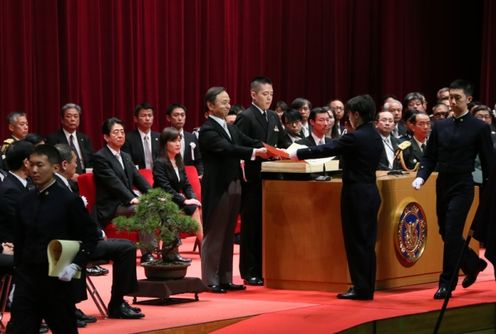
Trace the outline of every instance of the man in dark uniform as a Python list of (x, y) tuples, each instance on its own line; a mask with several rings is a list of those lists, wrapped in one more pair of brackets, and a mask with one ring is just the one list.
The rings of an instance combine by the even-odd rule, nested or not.
[[(444, 242), (443, 263), (443, 270), (440, 276), (438, 289), (434, 295), (434, 299), (444, 299), (456, 286), (456, 279), (454, 286), (449, 286), (451, 277), (454, 273), (458, 257), (464, 244), (463, 231), (467, 215), (472, 203), (474, 192), (472, 173), (476, 156), (480, 156), (484, 181), (488, 175), (487, 171), (491, 169), (494, 164), (494, 153), (489, 125), (475, 118), (469, 111), (467, 105), (472, 100), (473, 92), (473, 85), (463, 80), (456, 80), (450, 84), (450, 104), (454, 114), (452, 118), (437, 121), (433, 126), (416, 178), (411, 185), (418, 190), (437, 167), (439, 173), (436, 183), (436, 194), (437, 198), (436, 207), (440, 234)], [(466, 275), (461, 286), (465, 288), (474, 283), (479, 273), (488, 265), (469, 247), (465, 252), (461, 265), (461, 269)]]
[[(261, 167), (262, 159), (259, 158), (253, 161), (249, 159), (245, 160), (245, 181), (242, 185), (242, 199), (241, 216), (242, 220), (241, 229), (240, 260), (240, 273), (246, 284), (253, 285), (263, 285), (262, 270), (262, 190)], [(278, 116), (274, 111), (269, 110), (273, 97), (273, 89), (271, 80), (266, 77), (257, 77), (252, 80), (250, 87), (250, 92), (252, 100), (252, 105), (238, 115), (235, 124), (246, 136), (262, 141), (272, 146), (285, 147), (283, 136), (284, 132)]]
[[(14, 255), (16, 288), (12, 305), (12, 316), (7, 329), (7, 333), (38, 333), (43, 318), (53, 333), (77, 333), (72, 279), (85, 265), (95, 247), (97, 239), (96, 226), (87, 212), (81, 199), (66, 188), (59, 185), (55, 180), (55, 173), (59, 159), (58, 151), (52, 146), (43, 144), (36, 147), (30, 157), (30, 175), (36, 187), (20, 199), (17, 206), (14, 244), (16, 250)], [(80, 248), (71, 264), (67, 265), (57, 277), (48, 277), (47, 245), (53, 239), (74, 240), (81, 241)]]
[(341, 213), (343, 234), (351, 279), (353, 286), (348, 291), (337, 295), (338, 299), (369, 300), (373, 299), (375, 286), (376, 264), (375, 245), (377, 230), (377, 216), (381, 200), (376, 184), (376, 170), (383, 147), (381, 138), (372, 122), (375, 116), (375, 104), (371, 97), (367, 95), (353, 97), (346, 104), (346, 108), (353, 131), (329, 143), (299, 150), (291, 155), (291, 159), (300, 159), (319, 158), (340, 155), (342, 160), (343, 178), (343, 183), (341, 195)]
[(202, 243), (202, 279), (209, 287), (211, 292), (218, 293), (224, 293), (228, 290), (244, 290), (245, 286), (232, 283), (232, 261), (235, 223), (239, 211), (241, 196), (241, 174), (240, 159), (253, 160), (257, 157), (266, 157), (266, 148), (253, 148), (262, 146), (262, 142), (247, 137), (233, 125), (227, 125), (225, 120), (230, 108), (230, 98), (223, 87), (212, 87), (207, 91), (205, 99), (210, 115), (200, 129), (199, 142), (204, 164), (204, 174), (202, 182), (203, 216), (204, 239)]

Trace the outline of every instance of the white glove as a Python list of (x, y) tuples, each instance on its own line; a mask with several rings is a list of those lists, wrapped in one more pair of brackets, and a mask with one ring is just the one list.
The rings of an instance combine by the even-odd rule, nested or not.
[(424, 183), (424, 179), (420, 177), (417, 177), (412, 183), (412, 187), (417, 190), (419, 190)]
[(66, 266), (58, 276), (59, 280), (67, 282), (71, 281), (72, 279), (81, 268), (77, 265), (73, 263), (70, 263), (72, 264)]

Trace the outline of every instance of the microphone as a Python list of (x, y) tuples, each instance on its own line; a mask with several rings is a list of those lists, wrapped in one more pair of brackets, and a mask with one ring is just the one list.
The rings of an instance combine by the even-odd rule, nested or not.
[(319, 176), (314, 180), (319, 181), (327, 181), (331, 180), (331, 177), (327, 175), (326, 174), (326, 170), (325, 163), (323, 163), (323, 166), (322, 175)]

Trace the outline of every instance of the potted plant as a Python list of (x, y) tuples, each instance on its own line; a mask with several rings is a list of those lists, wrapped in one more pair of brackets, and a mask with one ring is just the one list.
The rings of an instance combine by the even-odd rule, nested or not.
[(147, 278), (153, 279), (162, 278), (160, 279), (180, 278), (184, 277), (189, 264), (179, 263), (169, 260), (171, 258), (175, 258), (170, 253), (176, 251), (179, 240), (179, 235), (181, 232), (190, 233), (196, 233), (200, 228), (197, 222), (183, 213), (172, 199), (172, 195), (159, 188), (149, 189), (147, 193), (140, 196), (140, 201), (136, 208), (136, 214), (128, 217), (120, 216), (114, 219), (114, 223), (118, 229), (130, 231), (140, 231), (155, 236), (155, 243), (138, 243), (139, 248), (151, 252), (155, 255), (156, 260), (154, 261), (142, 264), (145, 269), (145, 274)]

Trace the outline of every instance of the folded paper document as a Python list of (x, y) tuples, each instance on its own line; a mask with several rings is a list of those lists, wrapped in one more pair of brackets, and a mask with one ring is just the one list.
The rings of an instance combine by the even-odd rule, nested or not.
[(339, 160), (334, 160), (334, 156), (329, 158), (311, 159), (300, 161), (292, 161), (288, 160), (272, 161), (263, 162), (261, 171), (264, 172), (295, 173), (316, 173), (323, 172), (325, 164), (325, 171), (339, 171)]
[[(71, 264), (79, 250), (80, 245), (80, 241), (68, 240), (52, 240), (48, 245), (47, 249), (49, 268), (48, 276), (57, 277), (63, 270), (67, 265)], [(74, 277), (79, 279), (82, 273), (78, 272)]]

